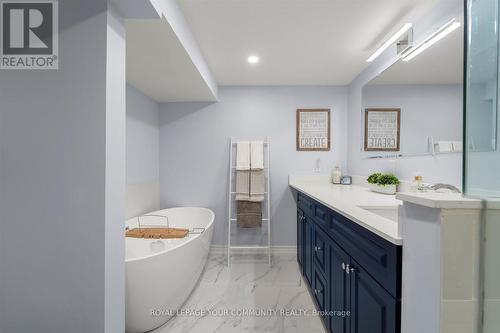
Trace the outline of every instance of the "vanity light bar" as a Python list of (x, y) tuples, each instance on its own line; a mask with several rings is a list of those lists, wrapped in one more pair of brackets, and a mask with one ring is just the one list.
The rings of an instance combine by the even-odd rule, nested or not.
[(436, 32), (427, 38), (421, 43), (411, 50), (402, 56), (402, 60), (406, 62), (414, 58), (423, 52), (431, 46), (461, 26), (461, 22), (456, 22), (455, 18), (452, 19), (438, 29)]
[(412, 28), (412, 23), (407, 23), (399, 30), (389, 39), (383, 44), (365, 61), (370, 62), (371, 62), (375, 59), (388, 48), (395, 43), (398, 42), (399, 38), (403, 36), (406, 32)]

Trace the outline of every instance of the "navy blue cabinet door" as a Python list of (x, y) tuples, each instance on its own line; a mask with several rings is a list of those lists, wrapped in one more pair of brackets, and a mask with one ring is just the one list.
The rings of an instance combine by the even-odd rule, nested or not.
[(353, 270), (350, 274), (351, 294), (351, 318), (350, 333), (395, 333), (399, 331), (397, 323), (398, 302), (361, 267), (352, 259), (351, 264)]
[(297, 212), (297, 260), (299, 264), (299, 266), (302, 272), (303, 260), (304, 252), (303, 235), (304, 225), (303, 221), (305, 218), (305, 216), (302, 210), (298, 209)]
[(315, 269), (319, 270), (326, 278), (327, 274), (327, 253), (328, 255), (327, 242), (328, 236), (319, 228), (315, 225), (313, 235), (313, 254)]
[(313, 244), (312, 246), (313, 238), (313, 221), (307, 216), (305, 216), (305, 219), (303, 219), (304, 224), (303, 243), (304, 248), (303, 265), (304, 274), (310, 286), (314, 285), (313, 284), (312, 275), (313, 263), (312, 250)]
[(349, 332), (350, 318), (347, 314), (350, 309), (350, 275), (346, 273), (345, 269), (350, 262), (350, 256), (344, 251), (334, 242), (329, 242), (329, 253), (328, 257), (330, 262), (329, 266), (330, 298), (330, 311), (343, 311), (347, 316), (337, 315), (330, 317), (330, 329), (332, 333), (345, 333)]
[[(313, 288), (314, 296), (317, 304), (320, 310), (325, 311), (329, 309), (329, 294), (330, 284), (327, 277), (329, 260), (328, 262), (328, 236), (315, 224), (313, 231), (313, 242), (312, 246), (313, 252), (313, 282), (314, 280)], [(321, 317), (324, 321), (325, 325), (329, 330), (329, 321), (328, 316), (325, 315)], [(315, 218), (314, 223), (318, 222)]]

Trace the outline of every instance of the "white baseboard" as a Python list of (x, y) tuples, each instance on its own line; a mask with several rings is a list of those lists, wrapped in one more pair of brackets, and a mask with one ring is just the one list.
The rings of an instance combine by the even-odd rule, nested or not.
[[(259, 254), (266, 255), (268, 250), (264, 248), (243, 248), (245, 249), (239, 248), (232, 248), (231, 251), (232, 254), (241, 255), (261, 255)], [(281, 255), (289, 254), (294, 256), (297, 252), (296, 246), (271, 246), (272, 254)], [(210, 249), (210, 254), (227, 254), (227, 246), (221, 245), (212, 245)]]

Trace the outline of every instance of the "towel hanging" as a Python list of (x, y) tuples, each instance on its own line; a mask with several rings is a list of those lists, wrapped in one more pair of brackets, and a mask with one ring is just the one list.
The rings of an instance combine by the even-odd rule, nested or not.
[(262, 202), (238, 201), (237, 204), (237, 223), (238, 227), (245, 228), (254, 228), (262, 226)]
[(265, 189), (265, 177), (264, 170), (251, 170), (250, 173), (250, 186), (249, 201), (256, 202), (260, 202), (264, 201)]
[(250, 175), (251, 171), (249, 170), (236, 170), (236, 178), (235, 176), (236, 189), (235, 200), (238, 201), (249, 201), (250, 199)]
[(246, 141), (242, 141), (237, 143), (236, 158), (236, 170), (241, 171), (251, 170), (250, 169), (251, 164), (250, 155), (250, 142)]
[(250, 144), (250, 169), (253, 170), (263, 170), (264, 168), (264, 143), (261, 141), (252, 141)]

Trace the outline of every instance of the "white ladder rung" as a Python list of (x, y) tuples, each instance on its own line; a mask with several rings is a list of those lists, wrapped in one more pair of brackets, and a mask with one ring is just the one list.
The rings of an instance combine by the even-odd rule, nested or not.
[[(231, 194), (236, 194), (237, 192), (232, 191)], [(266, 192), (262, 193), (264, 194), (268, 194), (267, 190)]]

